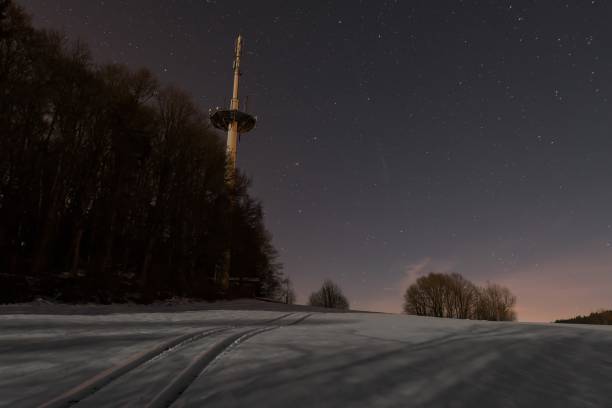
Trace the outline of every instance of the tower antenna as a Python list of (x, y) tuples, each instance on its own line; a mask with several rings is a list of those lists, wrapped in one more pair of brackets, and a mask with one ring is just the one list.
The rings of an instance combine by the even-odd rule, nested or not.
[(237, 152), (237, 144), (239, 135), (246, 133), (253, 129), (256, 123), (256, 118), (246, 112), (240, 111), (239, 94), (239, 84), (241, 73), (240, 69), (243, 46), (243, 37), (239, 34), (235, 44), (233, 67), (233, 82), (232, 95), (229, 109), (225, 110), (217, 110), (209, 117), (214, 127), (227, 131), (227, 155), (226, 178), (228, 184), (230, 195), (229, 202), (230, 230), (229, 245), (224, 255), (224, 260), (220, 277), (215, 272), (215, 279), (223, 290), (228, 290), (230, 281), (231, 251), (233, 238), (232, 235), (232, 208), (234, 204), (233, 188), (235, 184)]
[(242, 53), (244, 45), (243, 37), (239, 35), (235, 44), (233, 68), (233, 82), (232, 95), (229, 110), (218, 110), (209, 117), (214, 127), (227, 131), (227, 142), (228, 164), (226, 172), (228, 182), (233, 184), (235, 175), (237, 155), (237, 144), (238, 134), (246, 133), (253, 129), (256, 123), (256, 118), (246, 112), (240, 111), (239, 94), (239, 81), (242, 74), (240, 69)]

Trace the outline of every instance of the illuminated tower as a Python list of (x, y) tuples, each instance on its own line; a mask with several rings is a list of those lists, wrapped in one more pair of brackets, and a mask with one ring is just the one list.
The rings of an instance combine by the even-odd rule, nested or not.
[(234, 75), (232, 96), (230, 104), (229, 110), (218, 110), (210, 116), (211, 123), (217, 128), (228, 131), (227, 142), (228, 164), (227, 170), (228, 182), (233, 182), (236, 165), (238, 135), (252, 130), (256, 122), (256, 118), (249, 114), (239, 110), (240, 109), (238, 93), (239, 89), (239, 81), (241, 74), (240, 67), (243, 43), (242, 37), (240, 34), (236, 40), (233, 70)]
[[(238, 138), (240, 134), (248, 132), (254, 128), (256, 121), (255, 117), (240, 110), (238, 93), (239, 89), (239, 81), (241, 74), (240, 67), (243, 44), (242, 36), (240, 34), (236, 40), (233, 70), (233, 90), (229, 110), (218, 110), (209, 117), (214, 127), (227, 131), (227, 157), (226, 178), (231, 190), (234, 185), (236, 167)], [(231, 255), (231, 245), (232, 237), (230, 232), (230, 246), (224, 256), (223, 270), (220, 276), (216, 276), (216, 280), (222, 289), (227, 290), (229, 286), (230, 277)], [(230, 206), (233, 206), (233, 197), (230, 195)], [(230, 231), (232, 229), (232, 220), (230, 219)], [(230, 217), (232, 212), (230, 207)]]

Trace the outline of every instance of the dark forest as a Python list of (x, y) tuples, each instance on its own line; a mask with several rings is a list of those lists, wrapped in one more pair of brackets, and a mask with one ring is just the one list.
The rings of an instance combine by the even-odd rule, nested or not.
[[(39, 297), (71, 302), (115, 302), (128, 301), (147, 302), (176, 296), (213, 299), (222, 297), (253, 296), (276, 297), (282, 274), (270, 236), (263, 224), (262, 204), (248, 194), (249, 178), (239, 173), (235, 183), (227, 183), (225, 172), (226, 158), (224, 142), (210, 127), (208, 117), (181, 89), (161, 85), (147, 69), (134, 71), (119, 65), (96, 65), (84, 44), (67, 42), (61, 33), (34, 29), (28, 16), (11, 1), (3, 1), (0, 28), (0, 277), (0, 302), (26, 301)], [(231, 252), (229, 289), (219, 279)], [(242, 279), (251, 286), (240, 285)]]

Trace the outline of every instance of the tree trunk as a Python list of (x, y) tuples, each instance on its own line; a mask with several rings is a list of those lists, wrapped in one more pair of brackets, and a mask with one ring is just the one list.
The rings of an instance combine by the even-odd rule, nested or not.
[(82, 238), (84, 230), (82, 226), (79, 226), (76, 233), (73, 241), (72, 250), (72, 256), (71, 267), (70, 271), (72, 275), (76, 275), (78, 271), (79, 262), (80, 258), (80, 251)]

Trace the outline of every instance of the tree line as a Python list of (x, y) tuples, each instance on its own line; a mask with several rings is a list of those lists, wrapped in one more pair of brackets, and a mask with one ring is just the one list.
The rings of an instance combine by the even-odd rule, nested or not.
[(262, 204), (248, 195), (249, 179), (238, 173), (235, 183), (225, 183), (226, 152), (223, 140), (210, 128), (208, 118), (187, 93), (174, 87), (164, 86), (146, 69), (132, 70), (120, 65), (95, 65), (86, 46), (80, 43), (70, 44), (59, 33), (33, 28), (29, 16), (11, 0), (0, 1), (0, 301), (27, 300), (33, 296), (49, 296), (65, 300), (115, 301), (130, 298), (145, 301), (174, 296), (192, 296), (214, 298), (222, 295), (218, 277), (226, 264), (226, 255), (231, 252), (230, 277), (257, 282), (247, 290), (249, 295), (276, 297), (281, 287), (282, 273), (271, 238), (264, 225)]
[(597, 312), (593, 312), (588, 315), (579, 315), (573, 318), (567, 319), (560, 319), (555, 321), (555, 323), (585, 324), (608, 325), (612, 325), (612, 310), (602, 310)]
[(516, 304), (516, 298), (509, 289), (498, 284), (488, 283), (484, 286), (477, 286), (459, 274), (430, 273), (419, 278), (406, 291), (404, 297), (404, 309), (405, 313), (414, 315), (463, 319), (487, 320), (492, 321), (511, 321), (516, 320), (516, 314), (514, 308)]
[[(498, 284), (488, 283), (484, 286), (477, 286), (457, 273), (446, 274), (442, 273), (430, 273), (419, 278), (407, 288), (404, 297), (404, 312), (411, 315), (463, 319), (498, 321), (516, 321), (516, 313), (514, 309), (516, 302), (516, 298), (509, 289)], [(312, 306), (345, 310), (349, 309), (349, 302), (342, 290), (338, 285), (330, 280), (325, 280), (320, 288), (309, 296), (308, 304)]]

